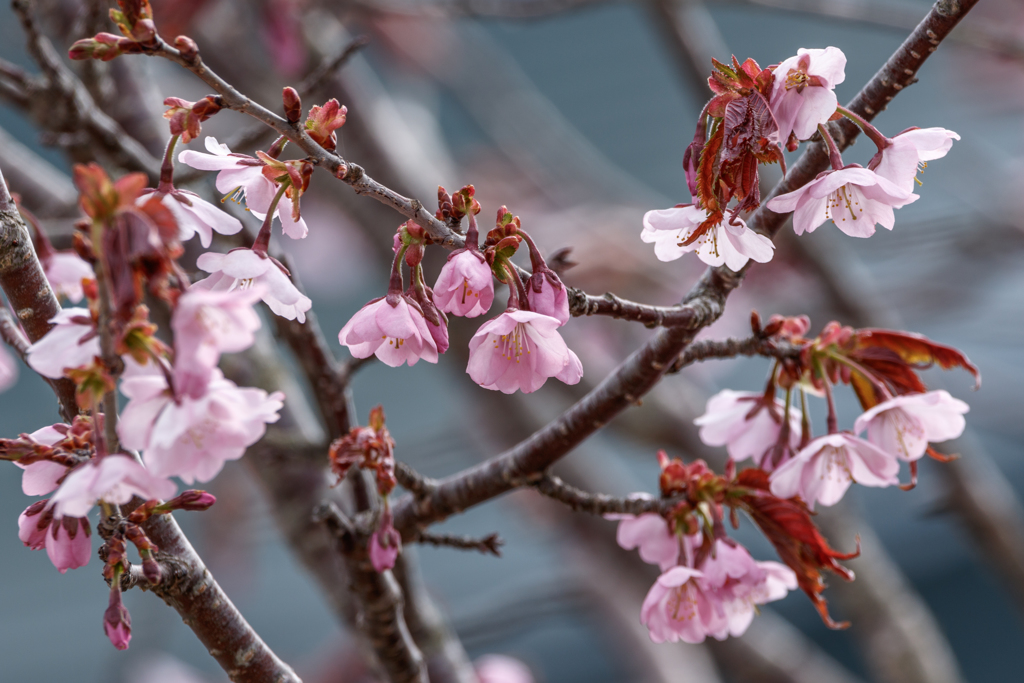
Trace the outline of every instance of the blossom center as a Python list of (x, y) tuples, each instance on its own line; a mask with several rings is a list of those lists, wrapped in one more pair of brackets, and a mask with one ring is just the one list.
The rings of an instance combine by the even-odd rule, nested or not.
[(844, 213), (849, 213), (851, 219), (855, 221), (859, 219), (859, 214), (864, 214), (864, 207), (860, 205), (859, 198), (857, 194), (849, 184), (846, 184), (836, 190), (829, 195), (826, 204), (826, 220), (832, 219), (836, 223), (836, 216), (839, 215), (839, 222), (845, 222), (847, 219)]
[(387, 335), (382, 335), (382, 339), (388, 340), (389, 346), (393, 346), (397, 349), (404, 345), (405, 338), (388, 338)]
[(912, 439), (923, 439), (925, 435), (922, 426), (918, 420), (909, 415), (906, 411), (899, 409), (885, 411), (882, 418), (887, 421), (892, 428), (897, 442), (897, 448), (905, 459), (910, 459), (910, 450), (907, 438), (908, 436)]
[(674, 621), (687, 621), (691, 620), (697, 616), (697, 601), (689, 581), (687, 583), (674, 589), (670, 594), (668, 600), (668, 611)]
[(826, 465), (822, 474), (822, 479), (834, 479), (839, 480), (846, 479), (853, 480), (853, 478), (848, 459), (848, 455), (845, 448), (838, 448), (831, 446), (826, 446), (823, 455)]
[(479, 292), (475, 292), (471, 289), (469, 284), (468, 279), (464, 278), (463, 284), (461, 286), (462, 292), (461, 299), (461, 303), (464, 304), (466, 303), (467, 297), (473, 296), (474, 297), (479, 298)]
[(494, 340), (494, 348), (500, 352), (503, 358), (510, 360), (514, 358), (516, 363), (519, 363), (524, 352), (529, 355), (531, 352), (529, 335), (527, 334), (526, 327), (523, 323), (517, 323), (515, 327), (507, 334), (497, 336)]
[(717, 257), (719, 253), (717, 238), (717, 227), (706, 228), (702, 229), (698, 226), (697, 230), (687, 233), (683, 238), (683, 231), (677, 233), (678, 240), (677, 247), (683, 247), (696, 244), (695, 250), (699, 252), (702, 248), (706, 248), (709, 253)]
[(802, 69), (791, 69), (786, 76), (785, 87), (786, 91), (795, 89), (798, 93), (802, 93), (803, 89), (809, 85), (811, 85), (810, 78), (806, 71)]

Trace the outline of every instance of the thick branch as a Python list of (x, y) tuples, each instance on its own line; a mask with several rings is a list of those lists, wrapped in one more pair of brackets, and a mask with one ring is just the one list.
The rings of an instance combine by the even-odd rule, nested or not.
[[(743, 276), (723, 267), (708, 269), (679, 308), (691, 311), (687, 326), (662, 329), (594, 389), (555, 420), (507, 452), (443, 480), (429, 498), (402, 500), (395, 509), (395, 524), (405, 537), (412, 539), (421, 528), (515, 488), (537, 481), (541, 472), (650, 390), (700, 329), (719, 318), (728, 294), (740, 284)], [(899, 91), (916, 80), (917, 70), (977, 0), (955, 3), (941, 0), (847, 107), (869, 119), (875, 117)], [(813, 143), (771, 193), (771, 197), (798, 189), (829, 166), (823, 144)], [(775, 213), (762, 206), (747, 223), (757, 231), (774, 237), (789, 215)], [(846, 148), (859, 132), (853, 124), (833, 126), (839, 134), (836, 142)]]

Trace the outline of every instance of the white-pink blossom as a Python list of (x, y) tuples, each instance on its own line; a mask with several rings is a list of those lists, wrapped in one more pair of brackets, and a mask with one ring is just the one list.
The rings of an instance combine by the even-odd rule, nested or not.
[(91, 279), (95, 277), (92, 267), (76, 253), (72, 251), (58, 251), (50, 250), (46, 252), (40, 251), (40, 259), (47, 279), (56, 296), (65, 298), (74, 303), (80, 302), (84, 296), (82, 284), (82, 279)]
[(941, 128), (912, 129), (892, 137), (892, 144), (881, 151), (879, 162), (872, 168), (879, 175), (891, 181), (899, 187), (909, 192), (913, 190), (917, 174), (920, 169), (927, 166), (927, 162), (943, 157), (948, 153), (954, 140), (960, 140), (960, 136), (953, 131)]
[[(785, 406), (777, 399), (773, 399), (771, 405), (764, 404), (764, 393), (740, 392), (726, 389), (708, 399), (705, 413), (694, 420), (694, 424), (700, 427), (698, 434), (700, 439), (709, 446), (726, 446), (729, 456), (737, 462), (751, 457), (760, 468), (770, 470), (776, 463), (766, 462), (766, 455), (779, 440)], [(799, 410), (789, 408), (789, 447), (795, 450), (801, 438), (801, 414)]]
[[(59, 481), (67, 472), (67, 467), (56, 462), (45, 460), (41, 460), (24, 466), (15, 460), (15, 465), (23, 469), (22, 480), (22, 488), (25, 495), (34, 496), (45, 495), (55, 490), (59, 486)], [(28, 435), (36, 442), (45, 446), (51, 446), (63, 440), (66, 435), (51, 426), (46, 426)]]
[(688, 205), (668, 209), (648, 211), (644, 216), (641, 238), (645, 243), (655, 243), (655, 253), (660, 261), (672, 261), (691, 251), (695, 252), (699, 259), (710, 266), (724, 265), (738, 272), (750, 259), (764, 264), (773, 258), (774, 246), (771, 240), (750, 230), (742, 220), (737, 218), (731, 220), (727, 217), (719, 224), (706, 230), (703, 234), (687, 244), (683, 244), (709, 216), (706, 210), (693, 205)]
[(606, 519), (619, 520), (616, 537), (619, 546), (627, 550), (637, 549), (642, 561), (657, 565), (664, 572), (679, 563), (680, 549), (680, 539), (671, 531), (665, 518), (655, 513), (645, 513), (637, 516), (626, 514), (606, 514)]
[(165, 477), (177, 476), (187, 483), (209, 481), (217, 475), (226, 461), (241, 458), (246, 448), (262, 438), (267, 424), (277, 421), (284, 397), (280, 391), (269, 394), (257, 388), (240, 388), (215, 369), (204, 393), (198, 396), (182, 395), (175, 400), (167, 386), (166, 378), (151, 364), (144, 366), (129, 365), (121, 384), (121, 390), (129, 399), (118, 424), (118, 431), (122, 444), (129, 448), (141, 450), (144, 462), (154, 475)]
[(108, 455), (91, 461), (72, 470), (51, 499), (55, 517), (85, 517), (99, 499), (112, 504), (128, 503), (135, 494), (144, 499), (167, 499), (173, 496), (177, 488), (174, 483), (147, 469), (128, 456), (120, 455)]
[(354, 358), (366, 358), (373, 355), (389, 366), (397, 367), (406, 362), (411, 367), (421, 359), (433, 364), (438, 361), (438, 349), (428, 324), (419, 308), (408, 301), (405, 296), (398, 296), (396, 305), (389, 304), (387, 297), (371, 301), (358, 311), (339, 332), (339, 342), (348, 348)]
[(451, 256), (444, 265), (433, 288), (434, 300), (439, 309), (447, 313), (472, 318), (486, 313), (492, 305), (494, 296), (494, 286), (490, 267), (484, 261), (481, 253), (467, 249)]
[[(170, 192), (160, 193), (160, 201), (170, 211), (178, 225), (179, 230), (178, 239), (183, 242), (188, 240), (198, 233), (203, 247), (207, 248), (211, 245), (213, 231), (225, 235), (236, 235), (243, 227), (240, 221), (216, 206), (204, 200), (196, 193), (185, 190), (174, 189)], [(160, 190), (148, 189), (142, 192), (138, 200), (140, 204), (148, 200), (153, 193)]]
[(769, 104), (779, 128), (779, 141), (785, 145), (792, 131), (800, 141), (807, 139), (813, 135), (819, 124), (824, 124), (836, 112), (838, 102), (833, 88), (845, 80), (846, 57), (842, 51), (834, 47), (822, 49), (799, 49), (798, 54), (783, 61), (774, 71), (774, 82)]
[(311, 300), (300, 292), (290, 279), (285, 269), (272, 258), (261, 256), (250, 249), (235, 249), (225, 254), (209, 252), (199, 255), (196, 266), (212, 275), (194, 284), (192, 288), (207, 289), (213, 291), (227, 291), (250, 288), (261, 284), (261, 298), (275, 314), (287, 319), (305, 322), (305, 314), (312, 306)]
[(555, 318), (564, 326), (571, 317), (568, 300), (568, 294), (566, 286), (559, 281), (552, 281), (556, 276), (548, 270), (547, 272), (537, 272), (526, 282), (526, 291), (530, 309), (535, 312)]
[(194, 396), (202, 395), (222, 354), (238, 352), (249, 348), (255, 341), (254, 332), (260, 327), (261, 321), (253, 306), (263, 296), (262, 284), (252, 288), (217, 291), (192, 287), (179, 297), (171, 322), (174, 333), (175, 359), (174, 366), (176, 389)]
[(487, 654), (475, 660), (474, 665), (479, 683), (534, 683), (534, 679), (530, 670), (525, 664), (515, 658), (498, 654)]
[(555, 318), (530, 311), (507, 310), (499, 316), (483, 324), (470, 341), (467, 371), (473, 381), (485, 388), (510, 394), (520, 389), (524, 393), (536, 392), (551, 376), (568, 384), (576, 384), (582, 376), (582, 366), (577, 356), (567, 346), (557, 330), (561, 323)]
[(812, 510), (816, 502), (826, 506), (834, 505), (841, 499), (852, 483), (873, 487), (887, 487), (898, 483), (897, 477), (899, 463), (894, 454), (889, 454), (871, 443), (848, 433), (837, 433), (820, 437), (812, 441), (790, 460), (770, 474), (771, 493), (783, 499), (799, 495)]
[(964, 414), (969, 411), (969, 406), (942, 389), (925, 393), (901, 395), (879, 404), (864, 412), (855, 422), (854, 432), (859, 434), (866, 429), (868, 440), (884, 451), (906, 461), (916, 460), (923, 456), (930, 442), (940, 442), (959, 437), (964, 431), (966, 424)]
[(34, 370), (47, 377), (58, 379), (63, 378), (65, 369), (73, 369), (90, 364), (95, 357), (100, 355), (99, 339), (89, 311), (83, 308), (66, 308), (58, 312), (49, 322), (56, 326), (28, 348), (27, 362)]
[(40, 501), (27, 508), (19, 517), (19, 539), (32, 550), (46, 549), (48, 557), (60, 573), (86, 565), (91, 557), (91, 531), (88, 519), (66, 516), (61, 519), (54, 519), (52, 507), (48, 501)]
[(767, 208), (776, 213), (793, 212), (793, 227), (797, 235), (813, 231), (828, 220), (832, 220), (839, 229), (850, 236), (866, 238), (874, 234), (876, 224), (892, 231), (895, 221), (894, 210), (916, 201), (919, 196), (901, 188), (891, 181), (868, 169), (857, 167), (848, 167), (840, 170), (826, 172), (794, 192), (778, 196), (768, 201)]

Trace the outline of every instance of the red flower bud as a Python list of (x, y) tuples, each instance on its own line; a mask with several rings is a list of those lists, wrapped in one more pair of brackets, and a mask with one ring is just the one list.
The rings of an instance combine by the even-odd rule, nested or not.
[(194, 40), (187, 36), (181, 35), (174, 39), (174, 47), (178, 49), (183, 59), (191, 63), (195, 62), (199, 56), (199, 52), (198, 47)]
[(290, 87), (285, 87), (282, 94), (283, 100), (283, 104), (286, 117), (290, 123), (297, 123), (301, 118), (302, 108), (300, 96), (294, 88)]

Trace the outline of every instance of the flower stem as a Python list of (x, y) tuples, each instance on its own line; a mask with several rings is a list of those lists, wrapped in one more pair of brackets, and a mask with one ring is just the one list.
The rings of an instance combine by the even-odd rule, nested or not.
[(818, 129), (828, 148), (829, 158), (833, 170), (841, 170), (844, 166), (841, 154), (833, 138), (824, 125), (819, 124)]
[(536, 273), (550, 270), (534, 241), (524, 230), (520, 229), (516, 232), (527, 242), (530, 254), (531, 262), (532, 273)]
[[(409, 245), (403, 242), (396, 255), (393, 264), (388, 291), (388, 299), (392, 306), (397, 306), (398, 301), (397, 297), (400, 296), (404, 288), (401, 264)], [(391, 303), (393, 299), (394, 303)]]
[(511, 263), (507, 263), (507, 272), (511, 273), (511, 276), (514, 282), (515, 288), (518, 292), (520, 308), (523, 310), (529, 311), (530, 309), (526, 289), (524, 284), (520, 277), (516, 268), (511, 265)]
[(470, 211), (468, 215), (468, 228), (465, 237), (466, 249), (472, 251), (479, 251), (479, 233), (475, 215)]
[(173, 190), (173, 173), (174, 169), (173, 158), (173, 151), (180, 136), (173, 134), (170, 138), (166, 148), (161, 167), (159, 184), (157, 190), (160, 193), (166, 193)]
[(801, 388), (800, 392), (801, 404), (801, 436), (800, 449), (804, 448), (811, 441), (811, 430), (810, 419), (806, 396), (806, 392)]
[(858, 363), (842, 355), (833, 353), (828, 353), (829, 357), (836, 361), (845, 365), (862, 376), (870, 382), (875, 389), (879, 391), (884, 400), (889, 400), (893, 398), (892, 394), (880, 379), (873, 373)]
[(288, 187), (288, 183), (283, 183), (272, 200), (269, 207), (263, 224), (256, 238), (251, 250), (263, 258), (267, 258), (268, 254), (269, 244), (272, 231), (272, 223), (279, 201)]
[(892, 140), (883, 135), (880, 131), (864, 118), (852, 111), (842, 106), (837, 107), (838, 112), (855, 123), (865, 134), (870, 139), (875, 143), (880, 152), (893, 144)]
[(833, 434), (838, 432), (838, 420), (831, 383), (819, 358), (814, 358), (814, 364), (816, 369), (822, 380), (827, 401), (828, 406), (827, 425), (828, 433)]
[(506, 274), (506, 280), (509, 290), (509, 296), (506, 308), (508, 310), (520, 310), (520, 303), (519, 290), (521, 286), (521, 282), (515, 275), (515, 268), (506, 260), (502, 260), (502, 268)]

